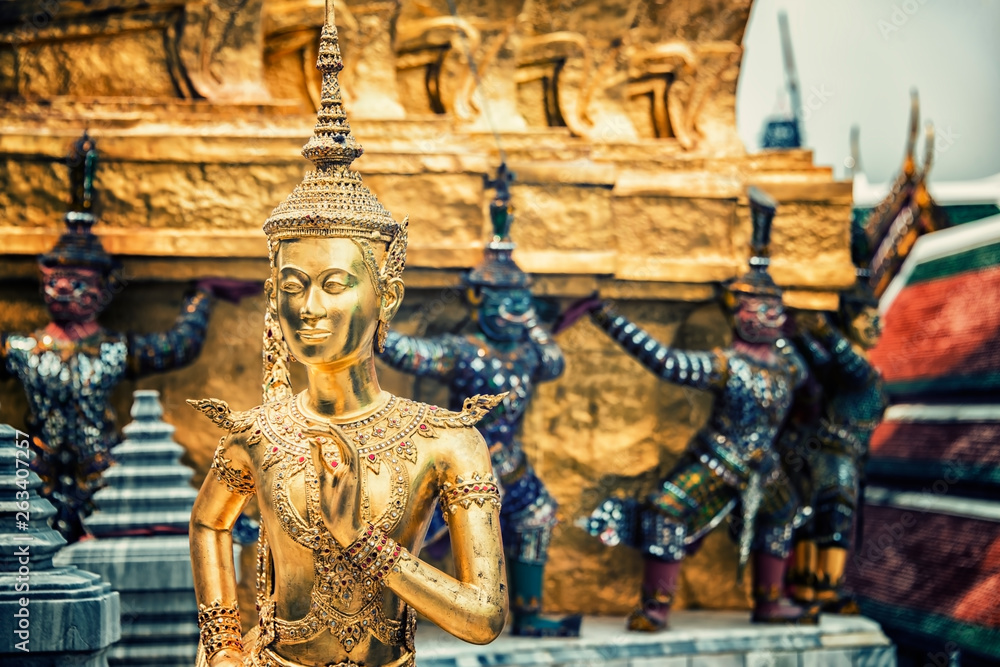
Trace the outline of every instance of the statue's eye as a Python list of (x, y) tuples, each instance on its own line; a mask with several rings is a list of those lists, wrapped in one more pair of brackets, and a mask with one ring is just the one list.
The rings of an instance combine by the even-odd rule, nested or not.
[(336, 279), (329, 279), (324, 283), (323, 288), (325, 292), (336, 294), (344, 291), (349, 286), (346, 283)]
[(280, 285), (280, 289), (285, 292), (293, 294), (303, 291), (304, 287), (298, 280), (292, 279), (284, 279)]

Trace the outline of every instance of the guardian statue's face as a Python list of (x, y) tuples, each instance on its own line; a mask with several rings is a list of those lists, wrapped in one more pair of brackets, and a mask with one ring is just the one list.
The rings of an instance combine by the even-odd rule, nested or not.
[(531, 292), (527, 289), (483, 288), (476, 289), (476, 294), (470, 295), (473, 303), (477, 303), (477, 320), (480, 328), (487, 337), (492, 340), (506, 342), (519, 341), (525, 338), (528, 329), (535, 324), (537, 317)]
[(361, 248), (348, 238), (306, 238), (281, 241), (277, 253), (275, 270), (268, 291), (275, 304), (283, 336), (293, 356), (307, 366), (354, 364), (372, 354), (374, 338), (380, 312), (380, 300), (374, 279), (365, 265)]
[(753, 343), (773, 342), (782, 336), (782, 327), (787, 317), (781, 299), (776, 297), (740, 294), (736, 295), (734, 313), (734, 332), (742, 340)]
[(848, 329), (849, 336), (863, 348), (869, 350), (875, 347), (880, 340), (882, 331), (881, 320), (876, 306), (866, 305), (853, 315), (849, 322)]
[(53, 321), (59, 324), (81, 324), (93, 321), (107, 304), (103, 297), (105, 281), (101, 272), (93, 269), (78, 267), (46, 267), (41, 267), (43, 298)]

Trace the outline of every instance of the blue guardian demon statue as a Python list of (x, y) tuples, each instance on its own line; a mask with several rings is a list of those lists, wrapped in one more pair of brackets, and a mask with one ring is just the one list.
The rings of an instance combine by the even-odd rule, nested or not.
[(511, 223), (509, 184), (512, 176), (502, 164), (496, 180), (491, 182), (497, 194), (489, 206), (494, 235), (486, 247), (484, 261), (466, 276), (465, 283), (476, 326), (472, 333), (444, 335), (432, 338), (417, 338), (389, 331), (382, 360), (392, 367), (417, 376), (435, 378), (449, 385), (452, 407), (460, 406), (465, 395), (508, 393), (503, 402), (477, 425), (490, 447), (494, 472), (504, 491), (501, 518), (504, 543), (510, 565), (511, 604), (514, 634), (525, 636), (578, 636), (580, 616), (553, 619), (541, 616), (543, 577), (549, 544), (556, 521), (557, 504), (536, 475), (523, 450), (518, 432), (537, 383), (553, 380), (562, 374), (565, 360), (559, 347), (538, 323), (528, 277), (511, 258), (515, 246), (508, 237)]

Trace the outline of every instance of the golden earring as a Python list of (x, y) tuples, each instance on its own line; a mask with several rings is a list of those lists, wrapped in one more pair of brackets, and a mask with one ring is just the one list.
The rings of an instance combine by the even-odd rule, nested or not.
[(382, 353), (385, 351), (385, 346), (389, 327), (387, 322), (383, 319), (379, 319), (375, 336), (377, 352)]

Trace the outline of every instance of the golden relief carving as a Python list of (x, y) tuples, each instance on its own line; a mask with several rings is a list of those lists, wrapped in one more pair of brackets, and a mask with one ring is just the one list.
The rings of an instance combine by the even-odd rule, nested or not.
[(171, 0), (153, 6), (134, 0), (114, 3), (114, 11), (108, 11), (108, 3), (32, 2), (8, 2), (0, 26), (0, 42), (12, 45), (12, 79), (4, 82), (21, 97), (40, 98), (63, 95), (200, 99), (216, 101), (264, 101), (270, 98), (263, 84), (260, 25), (261, 0), (236, 3), (223, 0), (203, 2)]

